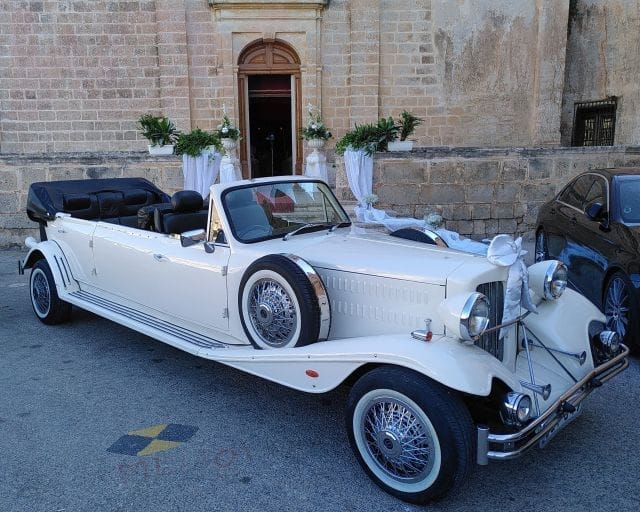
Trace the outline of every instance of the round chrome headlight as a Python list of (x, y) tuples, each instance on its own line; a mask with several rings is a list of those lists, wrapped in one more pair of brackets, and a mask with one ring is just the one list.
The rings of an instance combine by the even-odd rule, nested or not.
[(470, 295), (463, 308), (460, 317), (460, 333), (462, 338), (466, 340), (470, 340), (482, 334), (488, 326), (489, 322), (489, 316), (490, 306), (487, 297), (480, 293), (475, 292)]
[(599, 338), (602, 350), (608, 355), (611, 356), (615, 355), (619, 352), (621, 343), (619, 334), (614, 331), (605, 330), (599, 333)]
[(559, 298), (563, 293), (566, 288), (567, 284), (568, 275), (566, 266), (562, 263), (558, 261), (552, 261), (545, 274), (544, 285), (544, 298), (547, 300), (554, 300)]
[(505, 424), (513, 426), (520, 426), (530, 419), (532, 410), (532, 402), (530, 397), (525, 394), (511, 391), (506, 394), (502, 405), (501, 412), (502, 419)]

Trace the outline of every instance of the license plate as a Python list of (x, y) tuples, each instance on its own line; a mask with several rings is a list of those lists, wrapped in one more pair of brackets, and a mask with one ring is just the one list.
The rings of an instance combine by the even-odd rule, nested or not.
[(539, 443), (539, 447), (543, 448), (565, 427), (570, 423), (576, 419), (581, 413), (581, 403), (576, 408), (576, 410), (572, 413), (564, 413), (560, 420), (556, 424), (550, 431), (546, 433), (540, 438)]

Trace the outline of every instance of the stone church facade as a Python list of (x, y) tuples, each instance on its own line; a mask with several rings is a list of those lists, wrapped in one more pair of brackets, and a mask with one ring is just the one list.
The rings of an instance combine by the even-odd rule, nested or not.
[[(29, 181), (142, 173), (170, 189), (179, 187), (179, 160), (144, 158), (145, 143), (136, 126), (137, 117), (146, 112), (162, 113), (173, 119), (181, 130), (216, 128), (225, 110), (243, 132), (241, 155), (244, 176), (253, 176), (251, 157), (267, 134), (272, 132), (288, 155), (288, 172), (301, 172), (305, 149), (298, 136), (308, 103), (319, 107), (335, 138), (328, 144), (331, 163), (333, 142), (357, 123), (370, 122), (408, 110), (425, 121), (415, 132), (416, 145), (426, 148), (448, 146), (458, 150), (420, 153), (394, 159), (380, 154), (376, 165), (381, 201), (401, 212), (419, 216), (428, 202), (418, 197), (402, 202), (401, 187), (418, 180), (418, 188), (430, 189), (431, 167), (443, 159), (451, 183), (432, 183), (445, 186), (464, 185), (466, 164), (472, 174), (488, 162), (494, 192), (485, 194), (478, 212), (466, 205), (467, 219), (453, 219), (454, 204), (472, 199), (464, 190), (437, 206), (463, 233), (480, 235), (498, 227), (499, 204), (512, 203), (510, 228), (515, 232), (530, 225), (534, 210), (526, 202), (527, 191), (499, 199), (496, 191), (504, 182), (503, 166), (524, 168), (524, 180), (543, 180), (543, 192), (553, 191), (562, 180), (597, 161), (599, 165), (631, 165), (638, 162), (634, 146), (639, 144), (640, 4), (637, 0), (321, 0), (5, 0), (0, 5), (0, 232), (27, 229), (19, 219)], [(577, 143), (600, 146), (602, 141), (588, 139), (593, 122), (611, 137), (612, 151), (599, 148), (591, 159), (589, 149), (562, 149)], [(332, 180), (343, 199), (348, 199), (337, 160)], [(534, 153), (511, 148), (537, 148)], [(496, 161), (496, 147), (504, 149)]]

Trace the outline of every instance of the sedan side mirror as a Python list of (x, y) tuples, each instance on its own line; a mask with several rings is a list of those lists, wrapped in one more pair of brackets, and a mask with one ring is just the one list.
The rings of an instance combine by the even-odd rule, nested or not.
[(585, 210), (585, 214), (587, 218), (593, 221), (599, 221), (603, 220), (603, 216), (604, 210), (603, 205), (597, 202), (589, 204)]
[(599, 229), (605, 232), (609, 232), (609, 222), (608, 218), (607, 213), (603, 205), (597, 202), (594, 202), (588, 206), (585, 210), (585, 214), (590, 221), (599, 222)]

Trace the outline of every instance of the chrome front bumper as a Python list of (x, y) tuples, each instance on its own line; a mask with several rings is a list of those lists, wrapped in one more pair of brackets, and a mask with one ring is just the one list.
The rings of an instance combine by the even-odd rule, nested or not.
[(563, 428), (580, 413), (581, 402), (595, 389), (625, 369), (628, 365), (627, 357), (630, 349), (623, 345), (621, 353), (605, 363), (595, 368), (581, 380), (568, 390), (551, 406), (541, 415), (521, 430), (510, 434), (492, 434), (487, 426), (477, 426), (477, 463), (481, 465), (487, 465), (489, 460), (505, 460), (518, 457), (534, 446), (544, 446)]

